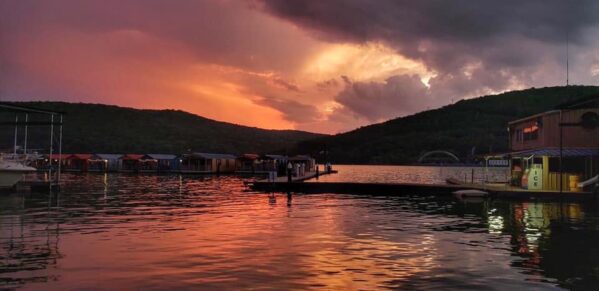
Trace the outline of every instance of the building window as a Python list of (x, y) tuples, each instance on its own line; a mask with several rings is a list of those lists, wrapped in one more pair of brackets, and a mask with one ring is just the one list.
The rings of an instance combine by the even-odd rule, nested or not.
[(538, 139), (539, 131), (539, 127), (536, 123), (531, 126), (527, 127), (523, 129), (523, 140), (526, 141), (534, 140)]
[(515, 139), (517, 142), (521, 142), (522, 140), (522, 129), (516, 129), (515, 134)]

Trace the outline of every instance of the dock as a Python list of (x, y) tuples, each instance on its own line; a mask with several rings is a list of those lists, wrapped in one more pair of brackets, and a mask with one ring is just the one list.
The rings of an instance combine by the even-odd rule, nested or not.
[[(330, 171), (319, 171), (321, 172), (311, 171), (307, 172), (302, 176), (292, 176), (292, 182), (300, 182), (321, 176), (338, 173), (335, 169)], [(272, 184), (274, 182), (275, 184), (282, 183), (288, 183), (288, 177), (286, 176), (279, 176), (274, 180), (276, 181), (272, 181), (267, 179), (262, 179), (255, 182), (258, 183), (268, 183)]]
[(302, 182), (310, 178), (294, 180), (292, 183), (287, 182), (286, 177), (282, 180), (272, 181), (261, 180), (253, 182), (248, 185), (253, 190), (265, 192), (287, 192), (311, 194), (321, 194), (325, 193), (342, 194), (371, 195), (396, 196), (416, 195), (426, 197), (432, 196), (443, 197), (453, 197), (453, 192), (460, 190), (481, 190), (489, 193), (488, 197), (494, 199), (517, 200), (525, 200), (574, 201), (597, 199), (598, 195), (589, 191), (572, 192), (570, 191), (534, 191), (504, 185), (458, 184), (431, 184), (409, 183), (368, 183), (346, 182)]

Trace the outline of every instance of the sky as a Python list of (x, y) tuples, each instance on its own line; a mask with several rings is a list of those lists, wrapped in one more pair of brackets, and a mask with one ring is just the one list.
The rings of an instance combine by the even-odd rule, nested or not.
[(217, 120), (270, 129), (295, 129), (324, 133), (336, 133), (450, 104), (461, 99), (525, 88), (565, 85), (566, 81), (566, 54), (569, 58), (570, 84), (599, 85), (599, 1), (530, 0), (526, 1), (454, 0), (407, 1), (397, 0), (338, 0), (316, 1), (284, 0), (88, 0), (55, 0), (51, 1), (0, 0), (0, 99), (17, 101), (44, 100), (111, 104), (136, 108), (179, 109)]

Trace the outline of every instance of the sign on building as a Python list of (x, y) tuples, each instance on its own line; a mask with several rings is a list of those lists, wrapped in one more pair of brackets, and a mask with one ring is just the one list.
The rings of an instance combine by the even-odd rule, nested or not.
[(540, 164), (532, 164), (529, 172), (528, 181), (528, 189), (531, 190), (541, 190), (543, 185), (542, 174), (543, 170), (542, 169), (542, 165)]

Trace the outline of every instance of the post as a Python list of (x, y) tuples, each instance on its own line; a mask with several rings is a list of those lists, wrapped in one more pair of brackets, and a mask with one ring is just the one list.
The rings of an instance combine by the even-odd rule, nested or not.
[(17, 150), (17, 146), (18, 132), (18, 113), (15, 117), (15, 122), (14, 139), (13, 153), (15, 156), (16, 159)]
[(561, 195), (563, 192), (563, 180), (562, 182), (563, 176), (563, 135), (562, 116), (562, 112), (560, 109), (560, 114), (559, 135), (559, 190)]
[(28, 136), (28, 114), (25, 115), (25, 120), (24, 137), (24, 153), (27, 154), (27, 150)]
[[(50, 191), (52, 187), (52, 166), (53, 142), (53, 129), (54, 119), (54, 115), (51, 115), (50, 135), (50, 139), (49, 158), (49, 167), (48, 174)], [(62, 157), (59, 157), (59, 164), (61, 163), (60, 158)]]
[(292, 170), (293, 166), (291, 162), (288, 162), (287, 169), (287, 177), (288, 183), (291, 183), (292, 181)]
[(59, 150), (58, 148), (59, 154), (59, 160), (57, 176), (57, 183), (61, 182), (60, 181), (61, 175), (61, 163), (62, 151), (62, 147), (63, 121), (63, 117), (61, 113), (60, 118), (59, 137)]
[(471, 184), (474, 184), (474, 168), (472, 168), (471, 171)]

